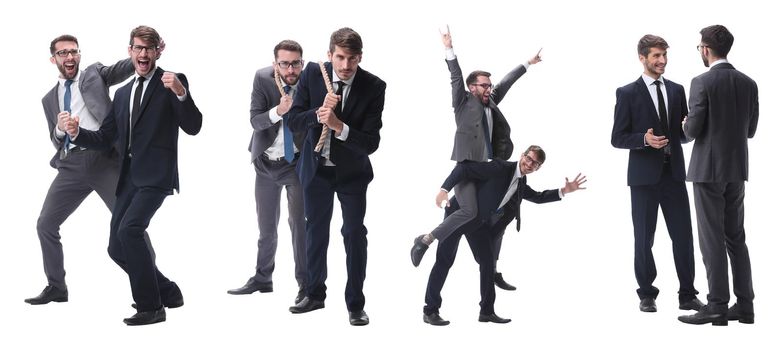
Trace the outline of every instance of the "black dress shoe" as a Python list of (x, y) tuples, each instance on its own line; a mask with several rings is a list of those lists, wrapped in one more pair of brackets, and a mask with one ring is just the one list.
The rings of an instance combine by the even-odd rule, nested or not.
[(494, 284), (499, 288), (509, 291), (513, 291), (517, 289), (515, 286), (511, 285), (504, 280), (501, 273), (496, 272), (494, 275)]
[(737, 304), (733, 304), (728, 310), (727, 316), (727, 320), (732, 321), (738, 321), (745, 324), (754, 324), (754, 311), (747, 312), (749, 311), (740, 310)]
[(254, 278), (250, 278), (245, 285), (239, 288), (233, 289), (227, 291), (228, 294), (236, 295), (240, 295), (251, 294), (257, 291), (261, 293), (266, 293), (273, 292), (273, 282), (257, 282)]
[(131, 317), (123, 320), (123, 322), (130, 326), (146, 325), (151, 324), (162, 322), (166, 320), (166, 315), (165, 310), (162, 306), (160, 309), (149, 311), (142, 311), (138, 312)]
[(641, 299), (639, 306), (640, 311), (645, 312), (655, 312), (657, 311), (657, 307), (654, 298), (647, 297), (649, 298), (645, 298)]
[(719, 313), (711, 311), (709, 306), (705, 306), (700, 310), (696, 313), (692, 315), (687, 315), (679, 316), (678, 320), (684, 323), (700, 325), (710, 323), (715, 326), (725, 326), (728, 324), (727, 319), (727, 315), (724, 313)]
[(694, 297), (690, 300), (686, 301), (681, 301), (679, 305), (679, 309), (682, 310), (690, 310), (699, 311), (704, 305), (698, 298)]
[(32, 305), (37, 305), (46, 304), (50, 302), (68, 302), (68, 292), (66, 288), (65, 290), (49, 285), (47, 285), (39, 295), (35, 297), (26, 299), (24, 301)]
[(349, 321), (352, 326), (363, 326), (369, 324), (369, 318), (368, 316), (364, 310), (359, 310), (361, 311), (350, 311), (349, 314)]
[(419, 266), (422, 259), (429, 246), (423, 242), (424, 235), (421, 235), (414, 239), (414, 244), (411, 250), (411, 256), (412, 262), (415, 267)]
[(289, 308), (289, 312), (296, 314), (304, 313), (324, 308), (325, 304), (324, 301), (315, 300), (309, 297), (310, 296), (305, 296), (299, 303)]
[(299, 304), (306, 296), (306, 289), (304, 288), (300, 288), (295, 299), (295, 304)]
[(438, 314), (440, 313), (433, 313), (428, 315), (426, 314), (423, 315), (423, 321), (428, 324), (435, 326), (442, 326), (449, 325), (451, 321), (445, 320)]
[(494, 313), (491, 314), (486, 315), (484, 314), (480, 314), (478, 320), (480, 322), (486, 322), (497, 323), (501, 324), (508, 323), (512, 320), (500, 317)]

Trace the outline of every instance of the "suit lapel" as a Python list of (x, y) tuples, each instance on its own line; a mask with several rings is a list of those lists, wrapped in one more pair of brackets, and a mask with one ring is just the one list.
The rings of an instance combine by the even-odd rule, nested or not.
[(356, 74), (354, 78), (349, 97), (344, 106), (342, 113), (343, 121), (345, 121), (345, 116), (351, 115), (352, 111), (356, 108), (357, 104), (362, 100), (362, 91), (363, 93), (362, 85), (364, 81), (364, 74), (363, 70), (359, 67)]
[[(641, 76), (637, 81), (637, 93), (643, 97), (642, 99), (645, 101), (648, 119), (653, 122), (653, 125), (659, 125), (658, 113), (647, 86)], [(653, 129), (658, 129), (658, 127)]]
[(58, 94), (59, 82), (53, 88), (47, 95), (46, 102), (47, 108), (55, 114), (51, 115), (47, 115), (47, 119), (48, 118), (53, 121), (56, 126), (57, 122), (57, 115), (60, 111), (59, 102), (59, 98)]
[(162, 73), (162, 69), (158, 67), (149, 82), (145, 90), (142, 98), (140, 110), (137, 119), (132, 120), (131, 128), (135, 128), (139, 121), (139, 120), (143, 118), (146, 109), (150, 102), (151, 97), (155, 92), (158, 87), (162, 85), (161, 79)]

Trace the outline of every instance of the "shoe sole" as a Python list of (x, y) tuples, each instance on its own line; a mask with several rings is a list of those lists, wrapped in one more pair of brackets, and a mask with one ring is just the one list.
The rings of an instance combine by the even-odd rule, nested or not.
[(160, 323), (166, 321), (166, 320), (165, 316), (163, 319), (157, 320), (153, 322), (147, 323), (128, 323), (127, 321), (123, 320), (124, 323), (129, 326), (140, 326), (153, 324)]
[(66, 297), (64, 298), (58, 298), (46, 301), (31, 301), (25, 300), (25, 302), (31, 305), (43, 305), (47, 304), (51, 302), (59, 302), (57, 303), (64, 302), (68, 302), (68, 298)]
[(289, 308), (289, 311), (293, 314), (300, 314), (309, 312), (321, 309), (323, 309), (325, 305), (320, 305), (311, 309), (307, 309), (305, 310), (301, 309)]

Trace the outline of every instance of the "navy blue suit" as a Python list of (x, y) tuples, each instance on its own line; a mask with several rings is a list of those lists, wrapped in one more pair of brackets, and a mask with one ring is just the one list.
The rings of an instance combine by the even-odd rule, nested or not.
[[(142, 97), (139, 117), (130, 125), (130, 104), (133, 81), (116, 91), (112, 108), (98, 131), (80, 129), (78, 137), (73, 141), (77, 145), (89, 148), (107, 148), (116, 144), (121, 155), (122, 165), (120, 178), (117, 188), (117, 200), (112, 212), (110, 238), (108, 251), (112, 259), (128, 273), (134, 299), (140, 312), (158, 309), (166, 299), (181, 297), (178, 287), (158, 270), (151, 256), (143, 234), (153, 216), (165, 198), (179, 188), (177, 157), (178, 129), (194, 136), (201, 130), (202, 116), (195, 104), (189, 89), (185, 101), (180, 101), (172, 91), (164, 87), (161, 79), (164, 71), (158, 67), (150, 79)], [(184, 75), (177, 75), (187, 91), (188, 83)], [(132, 133), (129, 144), (129, 129)]]
[(667, 116), (668, 120), (670, 154), (665, 154), (664, 148), (658, 149), (645, 145), (644, 134), (652, 127), (656, 136), (663, 134), (657, 110), (645, 81), (641, 77), (634, 82), (617, 89), (613, 128), (610, 141), (614, 147), (629, 149), (627, 182), (631, 192), (635, 246), (634, 263), (635, 273), (638, 285), (637, 293), (640, 298), (656, 298), (659, 292), (652, 284), (657, 275), (652, 249), (656, 227), (659, 205), (663, 212), (673, 247), (675, 265), (680, 285), (680, 301), (692, 300), (697, 293), (693, 285), (694, 271), (693, 243), (689, 201), (685, 183), (685, 168), (681, 143), (687, 142), (680, 124), (688, 112), (683, 86), (668, 80), (663, 80), (668, 102)]
[[(506, 227), (512, 220), (517, 219), (517, 232), (520, 228), (520, 205), (522, 198), (538, 204), (561, 200), (557, 190), (535, 191), (527, 185), (525, 175), (520, 179), (516, 192), (500, 210), (497, 210), (510, 185), (519, 163), (496, 160), (491, 162), (461, 162), (457, 164), (450, 175), (442, 185), (443, 189), (450, 190), (457, 184), (463, 181), (476, 182), (479, 213), (477, 218), (460, 228), (447, 238), (439, 241), (435, 262), (428, 281), (423, 312), (427, 315), (438, 312), (442, 303), (441, 291), (449, 271), (455, 260), (461, 236), (464, 234), (479, 265), (480, 273), (481, 314), (488, 315), (494, 313), (495, 290), (494, 285), (494, 265)], [(446, 217), (458, 209), (459, 205), (453, 197), (446, 210)]]
[[(381, 117), (384, 106), (386, 84), (382, 80), (359, 67), (355, 75), (350, 91), (339, 117), (349, 128), (349, 136), (345, 141), (339, 140), (332, 134), (330, 142), (330, 159), (334, 166), (327, 166), (320, 152), (314, 151), (323, 126), (319, 123), (315, 112), (322, 104), (327, 91), (319, 65), (311, 62), (303, 69), (288, 120), (291, 130), (306, 133), (296, 171), (304, 190), (307, 241), (308, 288), (307, 293), (311, 299), (323, 301), (326, 297), (326, 284), (327, 272), (326, 265), (329, 230), (335, 193), (340, 201), (343, 218), (342, 234), (347, 256), (348, 279), (345, 291), (345, 298), (348, 310), (353, 312), (363, 310), (365, 302), (363, 287), (366, 272), (367, 252), (367, 230), (363, 222), (366, 210), (366, 188), (373, 178), (373, 170), (368, 156), (377, 150), (380, 141)], [(325, 66), (330, 77), (332, 76), (332, 65), (326, 62)]]

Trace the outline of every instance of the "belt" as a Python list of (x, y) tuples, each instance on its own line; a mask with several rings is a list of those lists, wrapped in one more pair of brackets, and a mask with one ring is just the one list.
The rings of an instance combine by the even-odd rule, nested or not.
[[(266, 153), (262, 153), (261, 155), (263, 159), (273, 163), (288, 163), (288, 162), (283, 155), (283, 157), (270, 158)], [(292, 162), (298, 158), (300, 153), (296, 152), (292, 161)]]

